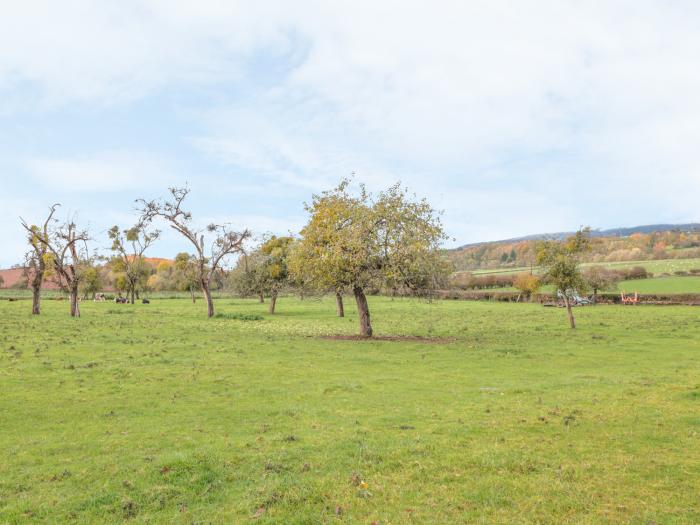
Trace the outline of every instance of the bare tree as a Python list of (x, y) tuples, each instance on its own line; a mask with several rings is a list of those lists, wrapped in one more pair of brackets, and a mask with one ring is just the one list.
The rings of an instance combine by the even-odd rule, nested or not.
[(127, 291), (131, 304), (135, 303), (136, 288), (144, 272), (144, 252), (159, 238), (160, 230), (148, 230), (148, 222), (139, 222), (134, 226), (121, 232), (118, 226), (114, 226), (107, 232), (112, 244), (111, 249), (116, 255), (113, 266), (114, 270), (123, 272), (126, 280)]
[[(72, 317), (80, 317), (79, 300), (79, 286), (84, 274), (83, 270), (90, 259), (87, 243), (89, 236), (87, 230), (79, 230), (76, 224), (72, 220), (68, 220), (53, 231), (49, 228), (46, 236), (40, 235), (35, 237), (46, 249), (45, 258), (55, 274), (56, 282), (70, 295), (70, 313)], [(21, 222), (29, 234), (34, 230), (23, 221)]]
[(21, 217), (20, 220), (27, 233), (27, 239), (31, 249), (26, 253), (25, 257), (24, 272), (32, 290), (32, 314), (36, 315), (40, 315), (40, 296), (42, 286), (46, 272), (49, 228), (56, 210), (61, 205), (57, 203), (51, 206), (47, 217), (42, 226), (30, 225)]
[[(243, 252), (243, 242), (251, 236), (250, 231), (246, 229), (240, 232), (230, 230), (228, 224), (210, 224), (204, 229), (197, 229), (192, 223), (192, 213), (182, 209), (183, 203), (190, 191), (188, 187), (183, 188), (170, 188), (170, 199), (161, 201), (138, 199), (137, 203), (141, 204), (141, 221), (148, 221), (159, 217), (167, 222), (169, 226), (187, 239), (195, 247), (196, 269), (197, 278), (207, 302), (208, 317), (213, 317), (214, 309), (211, 293), (211, 281), (227, 255)], [(205, 233), (213, 234), (213, 239), (209, 244), (205, 244)]]

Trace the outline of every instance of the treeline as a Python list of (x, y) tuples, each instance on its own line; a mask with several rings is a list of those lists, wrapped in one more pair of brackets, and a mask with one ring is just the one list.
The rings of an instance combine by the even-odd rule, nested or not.
[[(350, 180), (344, 179), (334, 188), (317, 195), (305, 207), (309, 215), (308, 223), (297, 235), (284, 237), (268, 236), (255, 245), (249, 228), (234, 229), (227, 223), (196, 224), (188, 207), (190, 188), (170, 188), (167, 197), (154, 200), (136, 199), (138, 215), (134, 225), (125, 228), (116, 225), (108, 230), (109, 255), (101, 254), (90, 248), (94, 240), (87, 229), (80, 228), (70, 217), (60, 222), (56, 217), (60, 204), (52, 205), (43, 222), (33, 224), (21, 219), (29, 249), (23, 266), (27, 282), (33, 293), (32, 314), (40, 314), (40, 291), (46, 281), (51, 280), (70, 296), (70, 316), (80, 317), (80, 296), (87, 297), (109, 288), (125, 294), (132, 305), (142, 292), (166, 290), (189, 290), (194, 301), (196, 291), (201, 291), (206, 303), (208, 317), (215, 317), (212, 290), (228, 288), (242, 295), (257, 295), (262, 301), (267, 295), (270, 300), (269, 312), (274, 314), (278, 296), (284, 291), (336, 295), (337, 316), (344, 316), (343, 297), (350, 294), (356, 301), (361, 335), (369, 337), (372, 331), (367, 294), (377, 290), (404, 295), (428, 295), (445, 284), (452, 267), (440, 247), (446, 237), (438, 214), (425, 199), (417, 199), (398, 183), (375, 195), (360, 184), (358, 192), (350, 192)], [(190, 245), (192, 253), (181, 252), (173, 261), (161, 260), (154, 266), (146, 256), (146, 251), (159, 240), (162, 226), (172, 229)], [(237, 259), (236, 267), (229, 272), (227, 261)]]
[[(596, 237), (591, 239), (590, 248), (582, 257), (582, 262), (618, 262), (642, 260), (677, 259), (700, 258), (700, 231), (666, 231), (668, 232), (635, 233), (627, 237)], [(530, 266), (535, 264), (538, 243), (535, 239), (511, 242), (485, 243), (451, 251), (449, 255), (458, 271), (486, 268)]]

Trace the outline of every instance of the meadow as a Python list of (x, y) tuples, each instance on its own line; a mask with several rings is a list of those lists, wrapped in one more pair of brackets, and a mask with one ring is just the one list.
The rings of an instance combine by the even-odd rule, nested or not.
[[(583, 269), (595, 266), (599, 266), (610, 269), (626, 269), (638, 266), (644, 267), (647, 271), (657, 275), (664, 273), (672, 274), (677, 271), (683, 271), (687, 272), (694, 269), (700, 269), (700, 259), (696, 258), (690, 258), (688, 259), (672, 259), (650, 260), (586, 263), (580, 264)], [(503, 267), (474, 270), (469, 272), (475, 275), (500, 274), (508, 274), (524, 272), (530, 272), (531, 266), (509, 267)], [(535, 272), (538, 267), (534, 267)]]
[[(655, 275), (651, 278), (627, 280), (619, 282), (616, 290), (628, 292), (637, 292), (641, 294), (695, 294), (700, 293), (700, 275), (672, 275), (676, 272), (687, 272), (700, 268), (700, 259), (673, 259), (600, 263), (585, 263), (580, 266), (584, 269), (594, 266), (601, 266), (605, 268), (621, 270), (640, 266)], [(503, 267), (490, 269), (476, 270), (468, 273), (478, 276), (494, 274), (507, 275), (524, 272), (530, 272), (530, 267)], [(518, 290), (513, 287), (490, 288), (493, 291), (514, 292)], [(553, 293), (553, 287), (545, 285), (540, 289), (544, 293)], [(533, 271), (537, 274), (539, 268), (535, 267)]]
[(206, 319), (204, 305), (183, 299), (155, 300), (149, 306), (83, 302), (81, 319), (70, 319), (66, 301), (44, 301), (44, 314), (32, 318), (28, 301), (0, 302), (0, 523), (393, 523), (650, 523), (700, 523), (700, 308), (677, 306), (599, 306), (576, 309), (579, 329), (568, 330), (563, 309), (524, 304), (369, 298), (377, 335), (428, 336), (430, 340), (343, 340), (328, 337), (357, 331), (355, 307), (348, 301), (346, 318), (335, 318), (333, 300), (281, 298), (273, 317), (256, 301), (219, 299), (217, 318)]
[(641, 294), (700, 294), (700, 276), (673, 276), (671, 277), (657, 277), (649, 279), (639, 279), (623, 281), (618, 284), (618, 289), (628, 292), (632, 292), (636, 291)]
[[(621, 281), (617, 285), (616, 290), (611, 290), (605, 292), (607, 293), (618, 293), (623, 290), (625, 293), (654, 294), (672, 295), (695, 294), (700, 294), (700, 276), (671, 276), (667, 277), (658, 277), (646, 279), (637, 279)], [(517, 288), (513, 287), (488, 288), (489, 291), (510, 292), (518, 292)], [(555, 287), (550, 285), (545, 285), (541, 287), (540, 292), (551, 294), (555, 293)]]

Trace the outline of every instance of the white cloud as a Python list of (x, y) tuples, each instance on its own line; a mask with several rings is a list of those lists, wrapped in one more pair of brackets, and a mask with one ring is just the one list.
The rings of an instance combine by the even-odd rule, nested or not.
[[(446, 210), (445, 222), (460, 242), (589, 224), (600, 226), (699, 219), (700, 168), (696, 143), (700, 128), (700, 32), (700, 5), (694, 2), (633, 1), (603, 2), (417, 1), (291, 2), (273, 1), (169, 0), (107, 2), (74, 0), (60, 3), (29, 1), (6, 6), (0, 24), (0, 93), (5, 93), (4, 111), (17, 114), (78, 103), (96, 107), (130, 103), (173, 87), (193, 90), (184, 105), (197, 128), (188, 139), (202, 154), (239, 172), (259, 175), (263, 187), (273, 184), (310, 192), (326, 188), (353, 171), (376, 188), (400, 179)], [(117, 179), (143, 185), (145, 172), (159, 172), (149, 156), (112, 158), (90, 152), (78, 159), (33, 158), (27, 165), (35, 178), (51, 188), (68, 184), (105, 192), (118, 190)], [(205, 90), (214, 85), (216, 97)]]
[[(24, 89), (29, 95), (26, 100), (45, 108), (59, 107), (67, 103), (84, 102), (105, 106), (133, 101), (170, 85), (181, 83), (192, 86), (211, 84), (238, 78), (241, 74), (243, 61), (261, 45), (274, 45), (281, 54), (288, 44), (286, 34), (278, 27), (279, 18), (268, 18), (271, 8), (246, 2), (222, 2), (217, 0), (194, 3), (184, 0), (127, 0), (116, 3), (107, 1), (73, 0), (58, 3), (50, 0), (28, 0), (4, 5), (0, 25), (0, 90)], [(13, 98), (12, 109), (20, 106), (19, 101)]]

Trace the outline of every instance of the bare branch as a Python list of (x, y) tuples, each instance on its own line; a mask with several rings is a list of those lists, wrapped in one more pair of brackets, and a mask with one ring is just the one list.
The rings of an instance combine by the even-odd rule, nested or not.
[[(171, 228), (179, 233), (193, 245), (196, 251), (198, 280), (207, 298), (209, 306), (209, 316), (213, 315), (213, 308), (209, 291), (210, 282), (218, 269), (224, 258), (228, 255), (242, 252), (242, 243), (252, 235), (248, 229), (239, 232), (229, 230), (228, 225), (212, 223), (205, 228), (201, 230), (192, 225), (192, 214), (183, 208), (184, 201), (191, 191), (186, 185), (181, 188), (169, 188), (170, 198), (162, 201), (138, 199), (136, 202), (140, 205), (141, 221), (150, 221), (156, 218), (164, 220)], [(205, 238), (206, 234), (213, 236), (208, 251)]]

